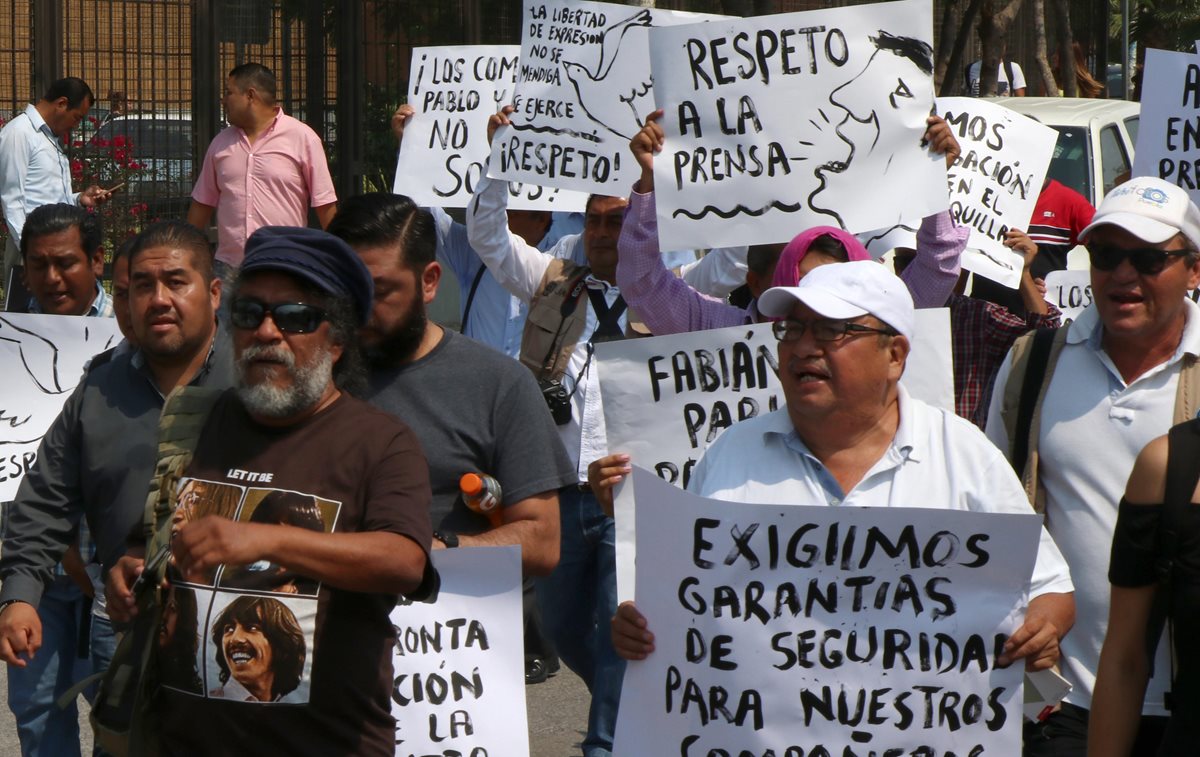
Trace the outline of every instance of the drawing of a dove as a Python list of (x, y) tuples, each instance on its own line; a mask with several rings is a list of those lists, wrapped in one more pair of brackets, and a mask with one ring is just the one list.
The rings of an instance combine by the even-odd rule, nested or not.
[(652, 25), (650, 10), (643, 9), (631, 17), (613, 24), (604, 30), (600, 44), (600, 54), (594, 73), (579, 63), (568, 61), (562, 63), (567, 78), (574, 88), (580, 105), (589, 117), (623, 139), (631, 139), (642, 127), (644, 116), (653, 110), (652, 93), (652, 78), (648, 70), (641, 76), (634, 76), (632, 82), (608, 77), (619, 53), (622, 41), (627, 31), (635, 26), (648, 27)]

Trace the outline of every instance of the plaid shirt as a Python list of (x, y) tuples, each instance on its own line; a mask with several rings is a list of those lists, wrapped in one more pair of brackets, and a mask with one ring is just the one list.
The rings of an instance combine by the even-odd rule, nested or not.
[(1062, 313), (1048, 303), (1049, 312), (1045, 315), (1031, 313), (1024, 317), (1015, 314), (1005, 307), (981, 300), (953, 293), (946, 303), (950, 311), (956, 409), (958, 415), (984, 429), (996, 374), (1016, 339), (1034, 329), (1059, 327)]

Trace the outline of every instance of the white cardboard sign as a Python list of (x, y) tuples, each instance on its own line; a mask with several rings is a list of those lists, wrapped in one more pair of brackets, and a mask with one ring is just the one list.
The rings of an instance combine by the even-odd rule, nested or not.
[(393, 666), (393, 714), (397, 720), (396, 757), (454, 754), (529, 756), (525, 694), (520, 551), (518, 547), (477, 547), (432, 552), (432, 558), (441, 576), (441, 587), (434, 603), (399, 603), (390, 616), (397, 633)]
[(617, 754), (674, 755), (1019, 754), (1021, 749), (1023, 665), (996, 667), (1002, 642), (1017, 627), (1036, 554), (1040, 525), (1036, 515), (990, 514), (942, 509), (776, 506), (722, 502), (678, 491), (646, 470), (633, 469), (643, 569), (638, 571), (638, 605), (655, 637), (655, 652), (627, 666), (614, 747)]
[(951, 213), (957, 223), (970, 229), (968, 247), (962, 258), (962, 267), (1012, 288), (1018, 287), (1023, 265), (1023, 256), (1004, 246), (1005, 234), (1011, 228), (1027, 230), (1058, 136), (1056, 131), (1012, 110), (978, 98), (938, 98), (938, 109), (952, 129), (962, 151), (947, 174)]
[(1155, 176), (1186, 189), (1194, 202), (1200, 202), (1200, 54), (1147, 49), (1142, 89), (1141, 112), (1132, 172), (1132, 176)]
[(96, 354), (116, 344), (122, 339), (115, 319), (15, 313), (0, 313), (0, 408), (0, 502), (14, 500), (21, 479), (35, 461), (40, 442), (82, 376), (85, 365)]
[(834, 225), (855, 233), (911, 222), (948, 207), (944, 159), (929, 152), (921, 143), (933, 102), (931, 4), (926, 0), (900, 1), (653, 29), (650, 33), (655, 99), (664, 110), (665, 145), (653, 167), (662, 247), (669, 249), (786, 241), (810, 226)]
[(1058, 308), (1062, 315), (1063, 320), (1077, 320), (1079, 316), (1094, 301), (1089, 270), (1061, 270), (1048, 273), (1045, 280), (1046, 286), (1046, 301)]
[[(482, 45), (474, 46), (419, 47), (413, 49), (408, 100), (416, 111), (406, 127), (398, 158), (393, 192), (407, 195), (422, 206), (466, 207), (483, 172), (490, 150), (486, 135), (488, 118), (512, 99), (518, 67), (519, 45)], [(586, 194), (515, 182), (510, 185), (509, 207), (515, 209), (583, 211), (586, 201)]]
[[(647, 38), (650, 27), (693, 22), (714, 16), (581, 0), (525, 0), (520, 65), (511, 126), (498, 129), (493, 140), (489, 176), (605, 195), (626, 196), (641, 174), (627, 146), (655, 107)], [(718, 244), (702, 244), (663, 249), (708, 248)]]

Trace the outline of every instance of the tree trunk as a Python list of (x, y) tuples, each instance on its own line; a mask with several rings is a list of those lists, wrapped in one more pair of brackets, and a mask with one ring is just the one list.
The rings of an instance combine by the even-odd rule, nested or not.
[(938, 48), (934, 70), (934, 86), (936, 92), (942, 92), (949, 61), (951, 46), (949, 42), (953, 37), (954, 28), (958, 25), (958, 19), (961, 13), (961, 5), (959, 0), (946, 0), (944, 7), (939, 39), (941, 43)]
[(965, 68), (963, 54), (976, 17), (979, 13), (984, 0), (971, 0), (961, 16), (957, 34), (955, 35), (951, 53), (945, 69), (942, 85), (938, 90), (939, 94), (943, 96), (951, 96), (961, 94), (969, 94), (964, 91), (965, 79)]
[(1070, 0), (1051, 0), (1055, 14), (1055, 19), (1058, 30), (1058, 42), (1059, 74), (1064, 97), (1078, 97), (1078, 88), (1074, 65), (1073, 36), (1070, 21), (1069, 4)]
[(980, 32), (982, 47), (982, 60), (980, 74), (980, 96), (995, 95), (997, 91), (997, 79), (1000, 65), (1006, 50), (1007, 35), (1022, 4), (1022, 0), (1012, 0), (998, 12), (994, 12), (993, 0), (988, 0), (981, 11)]
[(1035, 57), (1045, 96), (1058, 96), (1058, 88), (1051, 67), (1047, 58), (1047, 46), (1045, 20), (1045, 0), (1034, 0), (1035, 53)]

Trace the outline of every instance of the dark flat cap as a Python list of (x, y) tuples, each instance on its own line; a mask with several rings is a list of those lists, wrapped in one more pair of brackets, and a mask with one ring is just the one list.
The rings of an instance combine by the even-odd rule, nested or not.
[(244, 259), (240, 268), (242, 274), (258, 271), (276, 270), (296, 275), (332, 295), (347, 298), (353, 303), (361, 325), (365, 325), (371, 313), (374, 291), (372, 277), (355, 251), (339, 238), (320, 230), (296, 227), (266, 226), (255, 231), (246, 242)]

